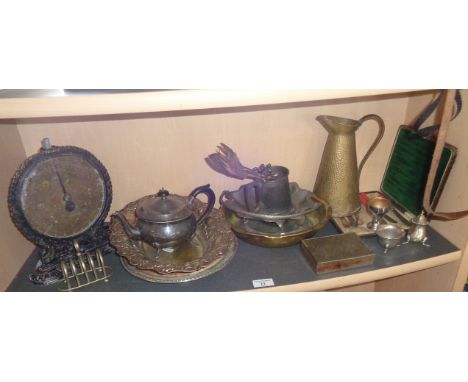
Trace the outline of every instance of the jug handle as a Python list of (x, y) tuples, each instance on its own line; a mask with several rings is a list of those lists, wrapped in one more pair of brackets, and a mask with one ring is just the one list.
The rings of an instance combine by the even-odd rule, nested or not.
[(189, 196), (189, 203), (200, 194), (204, 194), (208, 197), (208, 202), (207, 206), (205, 210), (202, 214), (197, 220), (196, 223), (197, 225), (204, 221), (212, 210), (213, 209), (216, 198), (216, 197), (209, 184), (206, 185), (198, 187), (191, 192)]
[(362, 159), (359, 165), (358, 170), (358, 180), (360, 180), (361, 171), (364, 165), (381, 140), (384, 134), (385, 126), (384, 122), (380, 116), (374, 114), (370, 114), (366, 115), (359, 120), (359, 123), (362, 124), (369, 120), (375, 120), (378, 124), (379, 129), (378, 134), (376, 138)]

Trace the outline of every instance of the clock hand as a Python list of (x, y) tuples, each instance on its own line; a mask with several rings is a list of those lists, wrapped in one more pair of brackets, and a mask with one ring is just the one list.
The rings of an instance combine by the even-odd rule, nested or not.
[(65, 202), (65, 209), (70, 212), (74, 210), (76, 206), (71, 197), (67, 192), (64, 185), (60, 175), (58, 171), (56, 171), (56, 174), (63, 192), (63, 199)]

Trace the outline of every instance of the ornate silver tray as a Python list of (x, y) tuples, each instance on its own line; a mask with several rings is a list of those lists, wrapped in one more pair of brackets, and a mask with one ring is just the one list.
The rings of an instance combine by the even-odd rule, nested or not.
[(195, 272), (189, 273), (174, 273), (162, 275), (150, 270), (142, 270), (132, 266), (128, 262), (125, 257), (121, 257), (121, 263), (125, 270), (136, 277), (150, 282), (161, 283), (180, 283), (192, 281), (208, 276), (224, 268), (230, 261), (236, 252), (234, 251), (221, 258), (217, 261), (210, 264), (205, 268)]
[[(137, 277), (154, 282), (178, 283), (193, 280), (207, 276), (223, 268), (233, 257), (237, 249), (237, 241), (222, 213), (218, 209), (213, 209), (209, 217), (200, 225), (191, 241), (172, 251), (163, 251), (157, 256), (154, 248), (144, 242), (131, 240), (125, 232), (122, 225), (118, 219), (112, 217), (110, 227), (110, 242), (120, 256), (122, 264), (127, 271)], [(136, 220), (135, 211), (139, 202), (152, 196), (145, 197), (129, 204), (121, 211), (132, 225)], [(205, 208), (205, 203), (195, 199), (193, 204), (195, 208), (194, 213), (198, 218)]]

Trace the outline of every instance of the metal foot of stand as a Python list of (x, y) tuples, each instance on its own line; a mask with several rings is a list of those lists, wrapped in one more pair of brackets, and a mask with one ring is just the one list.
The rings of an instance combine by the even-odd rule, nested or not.
[(72, 291), (88, 285), (96, 283), (100, 281), (108, 282), (108, 280), (111, 275), (112, 269), (108, 266), (105, 265), (101, 250), (99, 249), (92, 253), (82, 254), (78, 243), (74, 240), (74, 246), (76, 250), (76, 255), (66, 260), (61, 259), (60, 264), (63, 275), (63, 280), (58, 289), (60, 291)]

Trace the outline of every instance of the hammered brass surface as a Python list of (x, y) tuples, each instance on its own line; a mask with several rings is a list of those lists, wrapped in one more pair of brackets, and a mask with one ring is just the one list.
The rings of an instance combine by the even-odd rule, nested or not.
[[(350, 119), (328, 116), (318, 116), (317, 119), (327, 131), (328, 135), (318, 172), (314, 189), (314, 193), (320, 198), (324, 200), (330, 205), (333, 217), (343, 217), (356, 214), (360, 210), (359, 191), (359, 177), (362, 167), (383, 136), (384, 126), (382, 119), (376, 115), (368, 115), (357, 121)], [(376, 139), (362, 160), (358, 168), (357, 162), (355, 133), (365, 120), (374, 119), (379, 123), (379, 133)]]
[(287, 231), (288, 225), (285, 232), (275, 233), (267, 232), (273, 229), (271, 223), (263, 222), (264, 227), (261, 231), (259, 226), (262, 222), (256, 222), (240, 217), (235, 212), (223, 207), (223, 211), (232, 229), (238, 237), (252, 244), (267, 247), (285, 247), (297, 244), (302, 240), (306, 238), (311, 237), (322, 228), (326, 225), (330, 217), (330, 209), (327, 203), (312, 194), (313, 199), (320, 204), (319, 208), (307, 213), (304, 217), (303, 225), (298, 225), (290, 224), (291, 230)]

